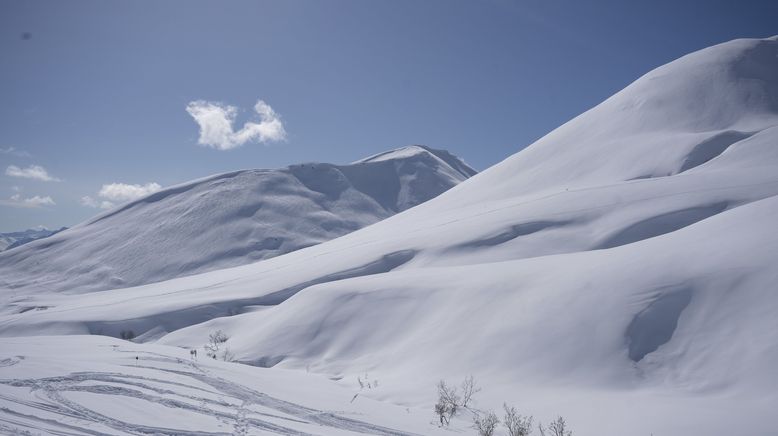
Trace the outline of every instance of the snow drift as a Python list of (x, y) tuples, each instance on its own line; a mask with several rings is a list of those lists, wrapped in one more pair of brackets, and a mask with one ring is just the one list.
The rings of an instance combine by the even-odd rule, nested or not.
[(474, 170), (446, 151), (419, 146), (410, 146), (375, 156), (347, 165), (308, 163), (277, 170), (247, 170), (217, 175), (171, 187), (118, 207), (50, 238), (0, 256), (0, 286), (26, 293), (41, 291), (83, 292), (142, 284), (265, 259), (320, 243), (358, 229), (429, 200), (474, 174)]

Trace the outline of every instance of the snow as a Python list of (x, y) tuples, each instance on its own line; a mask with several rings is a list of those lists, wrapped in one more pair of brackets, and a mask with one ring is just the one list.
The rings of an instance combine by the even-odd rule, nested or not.
[(0, 286), (26, 293), (60, 291), (76, 293), (138, 285), (270, 258), (340, 236), (412, 207), (436, 196), (474, 174), (473, 170), (448, 153), (419, 146), (405, 147), (406, 152), (380, 160), (343, 165), (312, 163), (291, 166), (280, 170), (247, 170), (217, 175), (171, 187), (118, 207), (50, 238), (0, 256)]
[[(255, 389), (316, 410), (353, 410), (328, 392), (358, 390), (357, 379), (367, 372), (380, 386), (358, 394), (370, 404), (363, 421), (417, 434), (472, 432), (466, 412), (448, 430), (435, 427), (431, 411), (438, 379), (456, 383), (472, 373), (483, 389), (477, 396), (477, 408), (499, 410), (505, 401), (547, 423), (561, 413), (578, 435), (662, 434), (773, 434), (772, 413), (778, 403), (778, 316), (778, 236), (775, 229), (778, 201), (778, 38), (732, 41), (691, 54), (651, 72), (601, 104), (564, 125), (517, 154), (424, 203), (336, 239), (259, 262), (140, 286), (81, 294), (4, 290), (11, 297), (0, 318), (0, 336), (8, 337), (4, 352), (10, 355), (41, 352), (24, 348), (28, 342), (49, 340), (16, 336), (100, 334), (115, 337), (130, 329), (142, 343), (112, 342), (140, 350), (174, 350), (178, 347), (201, 347), (209, 333), (221, 328), (230, 338), (225, 344), (244, 365), (217, 364), (226, 371), (241, 372), (233, 383), (259, 383), (263, 373), (279, 381)], [(362, 165), (418, 155), (420, 150), (408, 149), (369, 158)], [(61, 340), (75, 348), (111, 339), (69, 335)], [(156, 417), (166, 416), (159, 407), (137, 405)], [(311, 432), (333, 435), (344, 429), (334, 426)], [(28, 391), (15, 392), (11, 404), (22, 403)], [(80, 362), (71, 371), (84, 371), (96, 365)], [(321, 386), (306, 377), (320, 377)]]
[(38, 239), (45, 238), (66, 229), (65, 227), (55, 230), (50, 230), (44, 227), (37, 228), (21, 231), (4, 233), (0, 233), (0, 252), (20, 246)]
[[(389, 435), (444, 434), (430, 425), (426, 411), (384, 404), (358, 395), (359, 391), (339, 386), (323, 376), (282, 370), (267, 370), (216, 361), (206, 358), (192, 359), (187, 351), (176, 347), (138, 345), (106, 337), (44, 337), (0, 340), (0, 432), (7, 434), (88, 434), (186, 434), (190, 435), (237, 434), (244, 427), (252, 434), (284, 434), (297, 435), (320, 434), (346, 435), (363, 434)], [(8, 354), (11, 347), (17, 355)]]

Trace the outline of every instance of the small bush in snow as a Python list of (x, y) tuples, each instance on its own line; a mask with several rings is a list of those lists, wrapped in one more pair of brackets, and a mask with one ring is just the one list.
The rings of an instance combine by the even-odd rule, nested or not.
[(120, 335), (121, 339), (127, 340), (131, 340), (135, 338), (135, 333), (131, 330), (124, 330), (120, 332)]
[(438, 384), (437, 388), (438, 392), (438, 400), (434, 408), (436, 414), (438, 415), (441, 425), (449, 425), (451, 419), (458, 411), (460, 402), (460, 398), (457, 392), (456, 388), (446, 385), (445, 381), (441, 380)]
[[(438, 400), (434, 408), (436, 415), (438, 415), (441, 425), (448, 425), (452, 417), (456, 415), (460, 408), (467, 408), (473, 399), (473, 395), (481, 390), (476, 385), (473, 375), (466, 377), (461, 386), (462, 388), (462, 395), (461, 398), (456, 388), (448, 385), (442, 379), (438, 384)], [(377, 380), (375, 384), (377, 387)]]
[(225, 348), (222, 353), (221, 356), (222, 360), (228, 362), (234, 362), (236, 361), (234, 353), (233, 353), (228, 349), (230, 348)]
[(516, 409), (513, 407), (509, 407), (506, 403), (504, 406), (505, 414), (503, 420), (503, 425), (507, 428), (509, 436), (528, 436), (532, 431), (532, 426), (533, 416), (523, 416), (517, 413)]
[(470, 375), (463, 381), (462, 386), (462, 398), (461, 407), (467, 408), (471, 401), (473, 395), (481, 390), (481, 389), (477, 387), (473, 377), (474, 376)]
[(549, 436), (572, 436), (572, 431), (567, 429), (566, 423), (563, 417), (559, 416), (558, 418), (549, 425), (547, 429), (542, 426), (542, 423), (538, 426), (541, 436), (546, 436), (546, 430)]
[(229, 338), (222, 330), (218, 330), (214, 332), (212, 332), (209, 336), (209, 340), (211, 343), (220, 344), (226, 342)]
[(496, 428), (499, 423), (499, 420), (494, 412), (489, 411), (484, 415), (474, 414), (474, 426), (477, 430), (480, 436), (492, 436)]
[[(209, 334), (209, 341), (204, 347), (208, 356), (214, 359), (216, 359), (222, 344), (226, 342), (229, 338), (222, 330), (218, 330)], [(222, 354), (223, 360), (228, 360), (226, 357), (234, 358), (234, 355), (227, 350)]]
[(366, 372), (364, 379), (362, 379), (359, 375), (357, 378), (358, 383), (360, 387), (360, 389), (364, 389), (366, 387), (369, 389), (377, 388), (378, 386), (378, 379), (374, 380), (371, 382), (367, 373)]

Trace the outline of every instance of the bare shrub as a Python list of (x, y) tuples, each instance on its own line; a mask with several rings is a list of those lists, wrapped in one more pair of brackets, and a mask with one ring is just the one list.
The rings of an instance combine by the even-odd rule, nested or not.
[(460, 398), (455, 387), (448, 386), (443, 379), (437, 384), (438, 394), (438, 400), (434, 408), (435, 412), (439, 417), (441, 425), (449, 425), (451, 418), (456, 415), (459, 409)]
[(223, 361), (230, 362), (234, 362), (236, 361), (235, 356), (235, 354), (230, 351), (229, 348), (225, 347), (225, 348), (222, 352), (221, 357)]
[(489, 411), (484, 415), (482, 416), (477, 413), (474, 414), (474, 426), (477, 430), (480, 436), (492, 436), (496, 428), (500, 421), (496, 415), (493, 411)]
[(216, 331), (209, 334), (209, 340), (211, 343), (220, 344), (225, 342), (230, 338), (221, 330), (216, 330)]
[(124, 340), (130, 340), (134, 339), (136, 335), (135, 334), (133, 330), (122, 330), (120, 333), (120, 338)]
[(472, 375), (470, 375), (464, 379), (461, 386), (462, 388), (462, 400), (461, 407), (467, 408), (471, 401), (473, 395), (481, 390), (476, 384)]
[(572, 436), (572, 431), (567, 429), (566, 422), (563, 417), (559, 416), (556, 420), (550, 423), (547, 429), (542, 426), (542, 423), (538, 426), (541, 436), (546, 436), (546, 431), (548, 431), (549, 436)]
[(523, 416), (519, 414), (514, 407), (510, 407), (504, 403), (503, 408), (504, 406), (505, 414), (503, 420), (503, 425), (507, 428), (509, 436), (528, 436), (532, 431), (532, 426), (533, 416)]
[[(214, 359), (217, 359), (218, 353), (221, 347), (229, 338), (222, 330), (217, 330), (209, 334), (209, 341), (204, 347), (208, 356)], [(223, 360), (229, 360), (224, 357), (227, 357), (227, 353), (229, 353), (230, 357), (234, 358), (234, 355), (227, 350), (226, 349), (222, 356)]]

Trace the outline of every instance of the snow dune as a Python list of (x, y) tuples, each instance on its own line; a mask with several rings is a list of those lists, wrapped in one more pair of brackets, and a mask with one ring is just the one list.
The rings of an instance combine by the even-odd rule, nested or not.
[[(484, 388), (477, 407), (498, 409), (505, 400), (547, 421), (557, 413), (565, 415), (578, 435), (650, 434), (675, 435), (733, 433), (772, 434), (771, 413), (778, 401), (778, 316), (778, 238), (774, 224), (778, 204), (778, 38), (736, 40), (693, 53), (650, 72), (609, 99), (552, 132), (529, 147), (425, 203), (337, 239), (252, 264), (140, 286), (78, 295), (42, 293), (19, 295), (6, 306), (0, 322), (1, 336), (96, 334), (115, 336), (131, 329), (143, 343), (199, 347), (211, 331), (222, 328), (230, 337), (227, 344), (241, 362), (260, 367), (256, 371), (306, 370), (336, 378), (339, 385), (354, 389), (356, 376), (367, 372), (381, 381), (381, 389), (363, 394), (374, 399), (431, 411), (435, 383), (442, 378), (455, 381), (473, 373)], [(460, 419), (453, 427), (463, 432), (470, 424)], [(430, 424), (421, 434), (438, 431)]]

